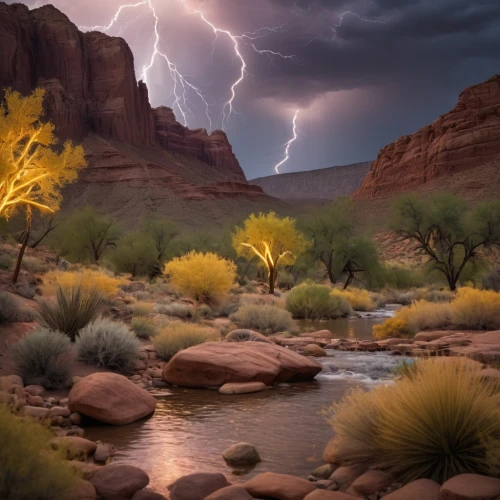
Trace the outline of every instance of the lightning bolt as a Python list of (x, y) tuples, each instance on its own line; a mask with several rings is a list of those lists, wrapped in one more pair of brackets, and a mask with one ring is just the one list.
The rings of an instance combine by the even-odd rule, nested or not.
[(297, 120), (300, 110), (296, 110), (292, 121), (293, 125), (293, 137), (285, 144), (285, 148), (284, 157), (274, 168), (276, 173), (279, 174), (279, 169), (283, 164), (287, 162), (289, 158), (289, 154), (290, 146), (296, 141), (298, 137), (297, 132)]
[[(142, 78), (147, 84), (149, 72), (154, 65), (157, 58), (161, 58), (166, 62), (169, 73), (173, 83), (173, 89), (172, 94), (174, 98), (173, 109), (177, 109), (182, 117), (185, 126), (187, 127), (188, 115), (192, 113), (189, 98), (189, 93), (195, 94), (203, 104), (208, 121), (212, 131), (213, 125), (210, 115), (210, 106), (201, 89), (189, 81), (186, 76), (181, 73), (176, 65), (161, 48), (161, 37), (159, 27), (160, 19), (151, 0), (143, 0), (139, 2), (121, 5), (117, 10), (108, 25), (101, 25), (89, 27), (81, 26), (81, 30), (92, 31), (97, 30), (107, 32), (117, 23), (122, 12), (126, 9), (131, 9), (143, 6), (147, 7), (154, 19), (153, 48), (147, 62), (142, 68)], [(264, 27), (252, 32), (247, 32), (240, 35), (235, 35), (229, 30), (220, 28), (208, 19), (203, 11), (188, 6), (185, 0), (174, 0), (180, 2), (185, 9), (186, 13), (197, 15), (213, 32), (215, 36), (212, 47), (220, 35), (227, 37), (233, 47), (235, 57), (239, 62), (240, 67), (238, 76), (230, 86), (228, 100), (224, 103), (220, 118), (222, 129), (226, 130), (232, 116), (235, 112), (234, 103), (237, 96), (237, 89), (249, 74), (246, 61), (242, 52), (240, 43), (250, 47), (254, 52), (268, 57), (274, 65), (274, 58), (279, 58), (297, 63), (296, 57), (267, 49), (258, 49), (254, 42), (282, 29), (284, 25), (276, 27)]]
[(340, 15), (339, 19), (339, 23), (335, 25), (332, 29), (335, 39), (337, 36), (337, 32), (336, 30), (342, 26), (343, 21), (346, 16), (352, 16), (356, 17), (359, 21), (375, 24), (384, 24), (382, 21), (376, 20), (367, 19), (362, 17), (356, 13), (351, 11), (346, 11)]

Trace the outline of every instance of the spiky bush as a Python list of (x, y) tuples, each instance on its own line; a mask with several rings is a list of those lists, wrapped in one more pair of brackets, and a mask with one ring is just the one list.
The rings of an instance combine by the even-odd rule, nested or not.
[(181, 303), (177, 303), (163, 304), (159, 303), (154, 306), (154, 311), (160, 314), (166, 315), (183, 319), (187, 319), (192, 317), (194, 309), (191, 305)]
[(97, 319), (81, 330), (76, 340), (75, 345), (78, 359), (84, 363), (119, 371), (126, 374), (132, 370), (139, 355), (140, 342), (134, 333), (129, 330), (124, 323), (103, 319)]
[(290, 330), (294, 329), (294, 324), (292, 314), (288, 311), (275, 306), (265, 305), (256, 305), (248, 304), (239, 308), (237, 312), (231, 315), (230, 319), (242, 328), (252, 329), (269, 334)]
[(216, 340), (220, 339), (220, 332), (212, 328), (204, 327), (203, 326), (175, 321), (163, 328), (153, 340), (153, 344), (160, 358), (167, 361), (173, 357), (178, 352), (185, 349), (205, 342), (209, 340)]
[(296, 318), (312, 319), (333, 318), (347, 316), (352, 310), (347, 300), (341, 294), (332, 294), (329, 287), (312, 283), (305, 283), (295, 287), (287, 294), (285, 307)]
[(412, 371), (412, 375), (403, 377), (392, 386), (377, 387), (368, 393), (361, 389), (355, 390), (341, 402), (333, 405), (326, 415), (336, 434), (336, 454), (342, 460), (366, 461), (372, 465), (387, 468), (396, 474), (399, 480), (406, 482), (421, 478), (428, 478), (441, 483), (458, 474), (473, 473), (497, 477), (500, 473), (500, 406), (498, 402), (498, 383), (482, 380), (476, 365), (459, 358), (438, 359), (419, 361), (417, 368)]
[(154, 322), (150, 319), (143, 317), (133, 317), (131, 323), (131, 329), (137, 337), (141, 338), (148, 339), (153, 336), (157, 333), (157, 328)]
[(236, 275), (236, 265), (230, 261), (210, 252), (205, 253), (193, 251), (181, 257), (173, 259), (165, 265), (164, 273), (169, 277), (169, 281), (171, 285), (176, 291), (198, 300), (208, 301), (229, 292), (235, 281)]
[(48, 442), (53, 436), (49, 430), (40, 424), (28, 419), (20, 419), (14, 416), (4, 407), (0, 405), (0, 462), (1, 466), (0, 483), (0, 499), (5, 500), (26, 500), (30, 499), (45, 500), (70, 500), (75, 497), (71, 493), (76, 480), (76, 475), (62, 455), (55, 452), (48, 453)]
[(101, 291), (91, 288), (85, 288), (81, 286), (64, 289), (60, 285), (57, 289), (55, 302), (40, 302), (39, 316), (40, 322), (43, 326), (55, 331), (59, 331), (65, 334), (73, 341), (80, 330), (97, 318), (105, 306), (105, 297)]
[(355, 288), (350, 288), (345, 290), (335, 289), (332, 292), (332, 294), (337, 294), (346, 299), (352, 308), (357, 311), (373, 311), (377, 308), (378, 304), (373, 300), (372, 295), (369, 291), (363, 289)]
[(69, 360), (71, 353), (71, 343), (68, 337), (63, 334), (45, 329), (40, 329), (27, 335), (11, 348), (13, 359), (18, 369), (21, 376), (26, 384), (37, 384), (49, 389), (60, 389), (66, 387), (71, 377)]
[(479, 330), (486, 329), (494, 330), (500, 328), (500, 293), (493, 291), (487, 291), (470, 288), (462, 288), (458, 292), (456, 297), (452, 304), (451, 318), (453, 325), (459, 328)]
[(29, 309), (21, 306), (15, 296), (7, 292), (0, 290), (0, 324), (4, 323), (21, 322), (32, 322), (35, 318), (35, 314)]

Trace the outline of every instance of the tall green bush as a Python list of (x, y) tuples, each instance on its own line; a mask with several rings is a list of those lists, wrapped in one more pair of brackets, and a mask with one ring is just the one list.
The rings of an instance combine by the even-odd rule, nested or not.
[(242, 306), (234, 313), (229, 318), (236, 323), (242, 328), (253, 329), (263, 333), (270, 334), (280, 332), (294, 330), (294, 323), (291, 313), (278, 307), (269, 305), (260, 305), (248, 304)]

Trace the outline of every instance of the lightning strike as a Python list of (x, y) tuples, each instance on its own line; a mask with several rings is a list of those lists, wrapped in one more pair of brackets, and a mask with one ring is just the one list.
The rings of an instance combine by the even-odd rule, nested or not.
[(297, 128), (296, 121), (297, 123), (297, 118), (300, 112), (300, 110), (296, 110), (293, 119), (293, 136), (285, 145), (285, 150), (284, 157), (274, 168), (276, 173), (279, 174), (279, 169), (283, 164), (287, 162), (289, 158), (289, 154), (290, 146), (296, 141), (298, 137), (297, 132)]
[(362, 17), (356, 13), (351, 11), (346, 11), (340, 15), (339, 19), (339, 23), (335, 25), (332, 29), (335, 39), (337, 36), (337, 32), (336, 30), (342, 26), (343, 21), (346, 16), (352, 16), (356, 17), (359, 21), (375, 24), (384, 24), (382, 21), (376, 20), (367, 19)]

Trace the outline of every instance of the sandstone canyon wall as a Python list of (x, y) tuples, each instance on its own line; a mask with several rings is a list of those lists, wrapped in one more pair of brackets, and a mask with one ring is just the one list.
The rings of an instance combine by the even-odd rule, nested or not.
[(500, 157), (500, 74), (482, 83), (465, 89), (460, 95), (457, 105), (449, 112), (441, 116), (433, 123), (420, 129), (412, 135), (403, 136), (393, 143), (383, 148), (364, 179), (360, 188), (353, 196), (357, 199), (369, 199), (390, 197), (405, 191), (413, 190), (435, 179), (442, 178), (444, 189), (446, 185), (446, 178), (453, 174), (483, 165)]

